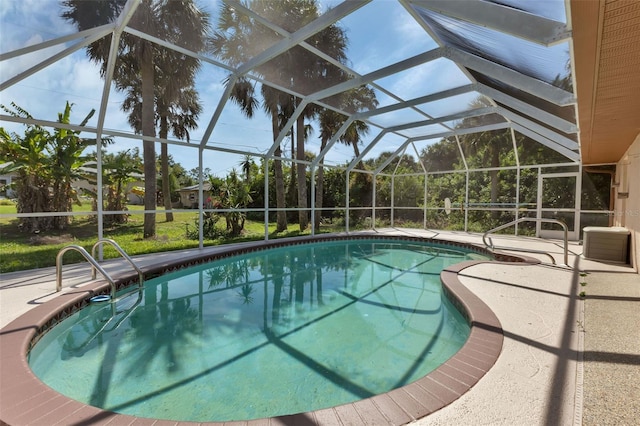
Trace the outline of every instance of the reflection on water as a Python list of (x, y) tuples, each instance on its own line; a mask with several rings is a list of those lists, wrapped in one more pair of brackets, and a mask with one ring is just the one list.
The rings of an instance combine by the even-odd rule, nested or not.
[(468, 258), (468, 253), (421, 244), (357, 240), (292, 246), (225, 259), (174, 273), (146, 282), (144, 290), (120, 296), (116, 303), (92, 305), (69, 318), (42, 338), (29, 357), (34, 372), (46, 383), (66, 395), (89, 404), (137, 416), (192, 421), (252, 419), (312, 410), (350, 402), (402, 386), (428, 373), (455, 353), (468, 337), (469, 328), (461, 316), (440, 293), (439, 273), (444, 267)]

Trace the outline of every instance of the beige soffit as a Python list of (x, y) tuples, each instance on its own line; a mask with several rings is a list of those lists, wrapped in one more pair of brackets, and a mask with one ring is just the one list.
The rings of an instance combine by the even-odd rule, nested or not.
[(581, 150), (582, 162), (586, 164), (616, 162), (621, 158), (640, 132), (640, 0), (571, 0), (571, 16), (573, 32)]

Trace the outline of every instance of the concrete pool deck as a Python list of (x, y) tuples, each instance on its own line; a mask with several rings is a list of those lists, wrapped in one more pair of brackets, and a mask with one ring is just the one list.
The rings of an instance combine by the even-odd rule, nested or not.
[[(420, 425), (441, 424), (633, 424), (640, 415), (637, 398), (640, 393), (640, 334), (636, 333), (640, 320), (640, 276), (629, 266), (600, 263), (581, 258), (582, 246), (570, 242), (568, 267), (562, 265), (562, 244), (557, 241), (517, 237), (493, 237), (496, 245), (543, 250), (552, 254), (559, 264), (480, 264), (465, 269), (458, 274), (459, 280), (491, 308), (502, 324), (504, 339), (502, 350), (494, 366), (469, 391), (447, 406), (412, 423)], [(54, 267), (0, 275), (0, 328), (32, 308), (56, 297)], [(376, 230), (378, 234), (415, 236), (463, 242), (481, 245), (481, 235), (461, 232), (397, 229)], [(76, 290), (90, 282), (89, 266), (84, 264), (64, 266), (65, 293)], [(186, 252), (157, 254), (135, 258), (140, 265), (159, 264)], [(105, 269), (110, 273), (122, 267), (122, 261), (104, 262)], [(517, 252), (516, 254), (537, 258), (543, 262), (549, 262), (547, 256)], [(363, 417), (352, 421), (356, 424), (367, 424), (367, 418)], [(0, 399), (0, 418), (5, 407)], [(586, 294), (584, 298), (577, 296), (582, 290)]]

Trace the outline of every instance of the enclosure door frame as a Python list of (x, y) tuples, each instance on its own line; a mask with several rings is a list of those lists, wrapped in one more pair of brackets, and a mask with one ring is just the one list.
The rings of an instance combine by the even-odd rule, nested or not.
[[(538, 173), (537, 210), (537, 218), (557, 218), (559, 212), (564, 216), (573, 216), (573, 224), (567, 223), (569, 240), (578, 240), (580, 233), (580, 211), (581, 189), (581, 171), (575, 172), (551, 173), (546, 174)], [(565, 179), (568, 178), (575, 178), (575, 184), (573, 187), (573, 205), (561, 206), (547, 206), (544, 190), (546, 188), (545, 183), (555, 179)], [(553, 229), (546, 229), (541, 222), (536, 222), (536, 236), (541, 238), (564, 239), (564, 232), (559, 225), (552, 225)]]

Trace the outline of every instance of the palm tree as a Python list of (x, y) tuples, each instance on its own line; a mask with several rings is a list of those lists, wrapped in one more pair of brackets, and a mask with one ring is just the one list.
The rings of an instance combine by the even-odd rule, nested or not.
[[(487, 167), (487, 162), (492, 169), (489, 171), (490, 179), (490, 201), (493, 207), (497, 202), (499, 193), (499, 177), (497, 168), (500, 166), (500, 148), (506, 146), (510, 146), (511, 134), (508, 129), (498, 132), (484, 132), (479, 134), (465, 135), (460, 136), (461, 141), (467, 145), (469, 150), (467, 156), (476, 158), (478, 162), (476, 166), (482, 168)], [(459, 126), (463, 128), (482, 125), (484, 123), (481, 115), (480, 117), (471, 117), (465, 118)], [(491, 105), (484, 97), (478, 97), (470, 103), (470, 108), (477, 108), (486, 107)], [(491, 210), (491, 217), (494, 221), (498, 219), (500, 211), (495, 210)]]
[[(210, 40), (211, 51), (232, 66), (239, 66), (258, 54), (265, 47), (277, 42), (281, 36), (239, 12), (232, 6), (225, 4), (221, 11), (216, 30)], [(290, 117), (289, 111), (293, 111), (291, 96), (263, 84), (261, 90), (263, 110), (271, 117), (273, 139), (275, 140), (286, 122), (286, 117)], [(234, 84), (230, 97), (248, 118), (252, 117), (260, 103), (255, 92), (255, 86), (245, 76), (235, 80), (228, 79), (227, 84)], [(270, 2), (256, 1), (248, 5), (252, 10), (277, 24), (291, 24), (297, 21), (289, 18), (294, 11), (288, 1)], [(287, 229), (284, 179), (281, 160), (281, 149), (278, 145), (274, 153), (274, 168), (276, 185), (277, 227), (275, 232), (281, 232)], [(257, 68), (255, 72), (271, 79), (279, 80), (285, 78), (277, 74), (284, 74), (294, 67), (290, 55), (280, 55)]]
[[(155, 138), (154, 88), (156, 80), (156, 66), (163, 64), (160, 60), (162, 51), (167, 51), (150, 42), (123, 32), (120, 38), (118, 48), (118, 57), (114, 79), (117, 89), (122, 90), (128, 88), (135, 84), (139, 84), (141, 97), (140, 129), (143, 135), (150, 138)], [(189, 49), (198, 48), (198, 40), (202, 40), (207, 24), (207, 15), (197, 8), (193, 0), (144, 0), (139, 5), (129, 23), (134, 28)], [(114, 21), (123, 10), (126, 0), (105, 0), (97, 2), (89, 2), (81, 0), (63, 0), (62, 4), (65, 9), (61, 17), (73, 22), (80, 31)], [(143, 143), (143, 158), (145, 178), (145, 210), (156, 210), (156, 170), (155, 141), (146, 139)], [(110, 45), (110, 38), (104, 38), (88, 46), (88, 54), (91, 60), (101, 65), (101, 74), (105, 76)], [(145, 213), (143, 237), (148, 238), (155, 236), (155, 213)]]
[[(197, 93), (193, 88), (188, 88), (177, 92), (179, 93), (174, 105), (166, 105), (162, 102), (163, 98), (159, 99), (157, 111), (160, 117), (159, 137), (163, 139), (167, 139), (170, 127), (173, 135), (180, 139), (186, 138), (188, 143), (190, 140), (189, 130), (197, 128), (197, 118), (203, 109), (199, 102)], [(162, 191), (167, 222), (173, 221), (171, 194), (169, 159), (168, 146), (166, 143), (161, 143), (161, 163)]]
[[(226, 4), (220, 15), (217, 30), (211, 40), (212, 52), (234, 67), (245, 63), (264, 49), (282, 39), (280, 35)], [(268, 80), (307, 95), (313, 92), (322, 84), (325, 88), (333, 80), (340, 82), (340, 70), (300, 46), (294, 47), (252, 70)], [(291, 33), (316, 19), (320, 14), (316, 0), (284, 0), (276, 2), (252, 1), (247, 6), (258, 14)], [(262, 84), (263, 108), (271, 118), (274, 141), (301, 100)], [(332, 25), (306, 40), (309, 44), (326, 52), (339, 61), (345, 62), (346, 35), (339, 27)], [(230, 97), (240, 105), (247, 117), (251, 117), (258, 103), (254, 95), (255, 90), (248, 80), (242, 78), (236, 81)], [(286, 229), (284, 181), (280, 160), (275, 159), (274, 164), (276, 179), (276, 195), (278, 211), (278, 232)], [(304, 160), (305, 119), (313, 116), (318, 112), (311, 104), (298, 119), (296, 126), (296, 159)], [(305, 165), (298, 162), (298, 204), (300, 208), (307, 208)], [(308, 213), (300, 211), (300, 229), (307, 227)], [(275, 158), (281, 157), (281, 150), (278, 146), (274, 153)]]
[[(298, 66), (294, 68), (293, 83), (299, 93), (311, 93), (323, 88), (332, 86), (344, 81), (348, 78), (343, 70), (325, 60), (318, 57), (307, 50), (297, 46)], [(300, 230), (306, 229), (308, 225), (308, 212), (301, 210), (307, 208), (308, 202), (306, 180), (306, 165), (300, 162), (305, 159), (305, 153), (304, 144), (309, 133), (305, 129), (305, 120), (314, 118), (321, 110), (316, 104), (309, 104), (298, 118), (296, 124), (296, 158), (299, 162), (297, 164), (298, 200)], [(346, 51), (347, 39), (345, 31), (337, 25), (331, 25), (306, 40), (307, 43), (327, 54), (341, 63), (347, 63)], [(315, 12), (317, 17), (319, 13), (316, 7)]]
[[(378, 104), (374, 90), (366, 86), (361, 86), (342, 94), (339, 100), (342, 109), (347, 112), (352, 113), (374, 109)], [(320, 126), (321, 152), (325, 148), (327, 143), (336, 133), (346, 120), (347, 117), (332, 110), (326, 109), (321, 111), (319, 116)], [(366, 135), (369, 129), (367, 124), (358, 120), (353, 122), (339, 138), (339, 142), (353, 147), (355, 159), (360, 156), (358, 145), (362, 140), (362, 136)], [(316, 194), (315, 207), (322, 210), (323, 204), (324, 178), (323, 159), (320, 159), (319, 166), (316, 178)], [(319, 230), (321, 218), (321, 210), (316, 214), (314, 226), (316, 230)], [(360, 161), (360, 168), (363, 168)]]
[(250, 154), (246, 154), (243, 158), (243, 159), (239, 164), (243, 173), (246, 185), (247, 184), (249, 184), (251, 180), (251, 171), (252, 167), (254, 164), (253, 160)]
[[(185, 65), (172, 64), (172, 60), (163, 63), (157, 76), (156, 95), (156, 120), (159, 124), (158, 134), (161, 139), (166, 139), (170, 131), (175, 137), (189, 141), (190, 137), (189, 131), (197, 128), (197, 119), (202, 110), (198, 95), (193, 87), (194, 73), (196, 65), (190, 65), (190, 60), (178, 60)], [(141, 129), (141, 115), (142, 103), (139, 84), (133, 84), (127, 90), (127, 94), (122, 106), (122, 110), (129, 113), (128, 122), (139, 133)], [(162, 191), (167, 223), (173, 221), (173, 215), (171, 211), (171, 185), (168, 148), (167, 143), (161, 143), (161, 173)], [(183, 87), (177, 87), (175, 81), (181, 82)], [(189, 73), (183, 71), (189, 69)]]

